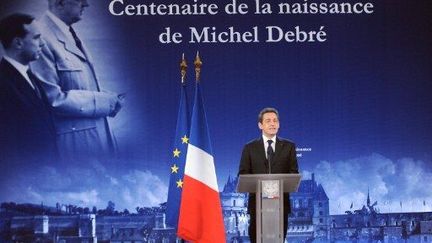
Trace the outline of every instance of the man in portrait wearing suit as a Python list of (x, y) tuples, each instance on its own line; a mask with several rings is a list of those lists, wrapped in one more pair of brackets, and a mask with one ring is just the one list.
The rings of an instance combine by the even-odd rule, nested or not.
[(38, 21), (39, 26), (45, 42), (40, 59), (31, 65), (31, 69), (42, 82), (42, 87), (55, 114), (54, 119), (57, 136), (57, 144), (61, 158), (79, 161), (86, 159), (103, 159), (113, 155), (116, 149), (116, 142), (110, 129), (107, 117), (115, 117), (122, 106), (122, 96), (112, 92), (102, 91), (88, 50), (72, 25), (80, 20), (85, 8), (89, 6), (87, 0), (48, 0), (48, 10)]
[(46, 98), (40, 90), (40, 81), (36, 79), (29, 69), (29, 63), (39, 58), (43, 44), (40, 34), (31, 16), (23, 14), (12, 14), (0, 21), (0, 39), (5, 52), (0, 62), (0, 156), (3, 166), (5, 162), (10, 164), (18, 162), (26, 163), (30, 160), (34, 161), (43, 159), (46, 160), (56, 160), (55, 134), (51, 114), (46, 102)]
[[(259, 113), (258, 120), (258, 126), (262, 133), (261, 137), (246, 144), (243, 149), (239, 169), (239, 174), (266, 174), (270, 173), (274, 174), (287, 173), (298, 173), (298, 166), (296, 157), (295, 144), (288, 140), (278, 137), (277, 135), (279, 128), (279, 115), (277, 110), (273, 108), (265, 108)], [(249, 194), (248, 211), (250, 215), (249, 236), (252, 242), (256, 242), (256, 214), (255, 210), (256, 204), (256, 199), (255, 194)], [(284, 214), (284, 237), (285, 239), (288, 225), (288, 215), (291, 211), (290, 207), (289, 194), (284, 192), (284, 206), (283, 210)]]

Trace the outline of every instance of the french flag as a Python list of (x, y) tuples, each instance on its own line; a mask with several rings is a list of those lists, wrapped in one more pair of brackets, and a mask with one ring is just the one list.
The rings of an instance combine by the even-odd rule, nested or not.
[(213, 155), (211, 146), (203, 100), (201, 93), (199, 81), (197, 80), (191, 122), (190, 137), (186, 159), (183, 188), (182, 192), (177, 236), (188, 241), (199, 243), (225, 243), (225, 233), (219, 193), (215, 168)]

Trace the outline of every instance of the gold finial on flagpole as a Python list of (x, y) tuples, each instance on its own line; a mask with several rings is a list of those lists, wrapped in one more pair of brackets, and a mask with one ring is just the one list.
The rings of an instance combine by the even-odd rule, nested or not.
[(195, 66), (196, 80), (198, 82), (200, 81), (200, 77), (202, 62), (199, 56), (199, 51), (197, 51), (196, 57), (194, 63)]
[(183, 52), (182, 57), (182, 59), (180, 63), (181, 80), (182, 85), (185, 85), (185, 79), (187, 67), (187, 63)]

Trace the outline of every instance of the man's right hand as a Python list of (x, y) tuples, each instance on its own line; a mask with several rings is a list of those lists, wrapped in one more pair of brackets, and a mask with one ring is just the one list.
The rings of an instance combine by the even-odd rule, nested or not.
[(122, 96), (116, 95), (116, 101), (114, 107), (109, 115), (111, 117), (115, 117), (119, 111), (120, 111), (123, 106), (124, 102), (124, 96)]

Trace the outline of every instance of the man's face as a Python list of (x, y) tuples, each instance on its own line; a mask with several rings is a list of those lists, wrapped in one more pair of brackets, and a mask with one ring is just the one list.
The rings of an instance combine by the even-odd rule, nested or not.
[(85, 8), (89, 6), (88, 1), (86, 0), (63, 0), (62, 2), (63, 12), (65, 16), (68, 20), (67, 19), (69, 25), (77, 22), (81, 20), (84, 9)]
[(27, 32), (26, 36), (22, 38), (21, 39), (21, 54), (22, 60), (26, 62), (30, 62), (36, 60), (40, 57), (41, 53), (41, 50), (43, 46), (43, 42), (42, 40), (41, 35), (35, 23), (33, 21), (32, 23), (28, 25), (24, 25), (24, 28)]
[(263, 116), (262, 122), (259, 122), (258, 125), (262, 132), (266, 137), (270, 138), (276, 135), (278, 131), (279, 127), (279, 121), (278, 117), (275, 113), (271, 112), (267, 113), (266, 112)]

